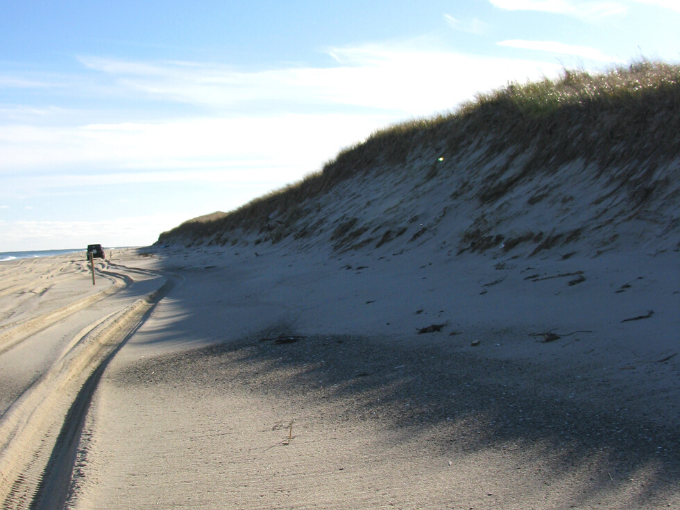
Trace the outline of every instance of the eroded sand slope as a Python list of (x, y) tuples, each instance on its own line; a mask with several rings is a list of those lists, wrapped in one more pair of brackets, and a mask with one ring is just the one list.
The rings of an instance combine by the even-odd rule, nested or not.
[(157, 273), (134, 270), (106, 261), (97, 261), (97, 286), (93, 284), (85, 261), (77, 254), (65, 256), (2, 263), (2, 328), (0, 332), (0, 383), (2, 391), (0, 422), (0, 496), (3, 508), (59, 508), (67, 493), (74, 455), (91, 395), (107, 362), (150, 308), (159, 294), (154, 292), (167, 281)]
[[(598, 255), (577, 253), (564, 260), (561, 248), (538, 257), (482, 256), (408, 247), (400, 254), (355, 251), (332, 255), (330, 249), (292, 253), (285, 247), (247, 247), (159, 250), (154, 264), (183, 278), (113, 360), (103, 377), (85, 428), (68, 504), (73, 508), (187, 507), (192, 508), (661, 508), (678, 506), (680, 369), (677, 344), (679, 291), (677, 252), (657, 254), (642, 250)], [(443, 324), (440, 332), (418, 334), (416, 329)], [(567, 253), (585, 249), (576, 242)]]

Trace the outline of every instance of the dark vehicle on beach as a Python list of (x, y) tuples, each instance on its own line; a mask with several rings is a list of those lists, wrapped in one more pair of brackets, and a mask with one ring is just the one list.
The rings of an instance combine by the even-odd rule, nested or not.
[(105, 259), (105, 254), (103, 249), (100, 244), (92, 244), (87, 246), (87, 257), (88, 261), (91, 253), (93, 257), (94, 258), (98, 258)]

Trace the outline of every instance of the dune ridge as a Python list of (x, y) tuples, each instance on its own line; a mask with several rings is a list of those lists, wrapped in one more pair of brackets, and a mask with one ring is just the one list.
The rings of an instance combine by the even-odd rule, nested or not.
[(675, 508), (680, 506), (680, 346), (680, 304), (678, 176), (679, 67), (642, 61), (600, 76), (568, 71), (557, 83), (515, 84), (481, 97), (452, 114), (387, 128), (337, 156), (320, 172), (229, 213), (214, 213), (183, 223), (140, 252), (155, 270), (184, 278), (109, 364), (88, 414), (66, 505), (75, 509), (153, 506), (199, 508), (628, 508)]
[(522, 242), (532, 246), (532, 253), (587, 237), (593, 253), (625, 243), (653, 242), (661, 249), (677, 248), (680, 142), (675, 134), (680, 127), (680, 66), (643, 61), (602, 74), (568, 71), (559, 80), (508, 86), (471, 101), (452, 114), (408, 122), (379, 131), (357, 146), (346, 149), (317, 173), (308, 176), (300, 182), (266, 195), (229, 213), (218, 212), (190, 220), (160, 236), (157, 244), (209, 245), (277, 243), (293, 239), (300, 248), (331, 239), (336, 250), (381, 246), (403, 236), (413, 241), (437, 228), (458, 251), (496, 248), (508, 252)]
[[(110, 280), (123, 278), (127, 285), (55, 323), (49, 322), (89, 284), (82, 260), (77, 281), (56, 303), (45, 302), (64, 282), (44, 292), (40, 276), (19, 263), (4, 263), (8, 286), (2, 304), (5, 340), (13, 345), (0, 353), (2, 367), (11, 367), (26, 357), (29, 368), (45, 374), (33, 382), (20, 370), (6, 372), (4, 387), (24, 394), (0, 422), (0, 433), (32, 410), (51, 425), (45, 433), (37, 423), (25, 429), (31, 441), (8, 442), (0, 468), (10, 482), (2, 503), (9, 508), (332, 508), (627, 509), (680, 507), (680, 243), (679, 188), (680, 66), (643, 61), (599, 75), (566, 71), (560, 80), (509, 86), (478, 98), (455, 113), (391, 127), (342, 152), (317, 173), (229, 213), (217, 212), (190, 220), (162, 235), (154, 246), (120, 252), (117, 264), (100, 261), (98, 272)], [(53, 344), (67, 356), (51, 361), (37, 345)], [(68, 378), (69, 395), (59, 395), (51, 381)], [(45, 262), (47, 274), (61, 274), (59, 258)], [(72, 358), (88, 369), (74, 373), (61, 366)], [(21, 447), (24, 442), (38, 448), (37, 462)]]

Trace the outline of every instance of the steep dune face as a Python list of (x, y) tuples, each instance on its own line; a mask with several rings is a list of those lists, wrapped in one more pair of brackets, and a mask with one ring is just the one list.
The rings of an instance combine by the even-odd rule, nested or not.
[[(494, 180), (501, 186), (522, 172), (525, 155), (502, 155), (490, 161), (482, 149), (439, 160), (433, 151), (422, 151), (404, 166), (388, 168), (376, 175), (355, 176), (320, 197), (308, 200), (299, 207), (301, 218), (296, 220), (274, 216), (256, 232), (238, 234), (234, 239), (258, 243), (275, 241), (284, 237), (299, 248), (330, 242), (335, 251), (373, 249), (391, 252), (427, 244), (458, 254), (468, 251), (535, 255), (542, 251), (557, 248), (566, 250), (578, 240), (584, 241), (582, 248), (594, 254), (625, 244), (653, 244), (659, 249), (676, 248), (680, 239), (678, 228), (678, 179), (672, 176), (678, 174), (680, 160), (665, 163), (645, 179), (645, 185), (639, 189), (598, 174), (596, 168), (579, 160), (561, 165), (553, 171), (519, 179), (501, 197), (488, 198), (488, 182)], [(226, 241), (218, 235), (208, 240), (213, 243)], [(648, 169), (641, 165), (640, 173)]]
[(109, 364), (85, 424), (68, 501), (68, 508), (208, 507), (215, 508), (375, 508), (389, 505), (430, 508), (680, 508), (680, 300), (679, 245), (680, 67), (643, 63), (599, 77), (567, 72), (561, 81), (514, 86), (478, 99), (454, 115), (392, 127), (339, 154), (321, 172), (233, 211), (196, 218), (161, 236), (156, 249), (143, 250), (148, 264), (179, 282)]
[(493, 251), (531, 256), (552, 249), (568, 250), (576, 240), (592, 256), (622, 246), (641, 245), (663, 250), (680, 248), (680, 137), (680, 67), (645, 63), (595, 76), (567, 72), (561, 81), (507, 87), (464, 107), (455, 115), (400, 125), (375, 134), (364, 143), (342, 153), (319, 173), (230, 213), (217, 213), (192, 220), (160, 236), (158, 244), (290, 243), (299, 248), (330, 242), (335, 251), (374, 249), (392, 251), (430, 243), (456, 253)]

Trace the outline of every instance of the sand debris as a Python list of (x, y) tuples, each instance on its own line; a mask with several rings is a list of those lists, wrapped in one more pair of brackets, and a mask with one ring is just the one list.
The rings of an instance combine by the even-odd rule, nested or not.
[(627, 322), (634, 321), (651, 318), (653, 316), (654, 312), (653, 310), (650, 310), (647, 314), (625, 319), (620, 322), (622, 323)]
[(436, 332), (441, 332), (442, 330), (446, 325), (446, 323), (441, 323), (443, 324), (433, 324), (429, 326), (421, 328), (416, 328), (419, 335), (420, 334)]
[(295, 343), (304, 338), (304, 336), (296, 335), (280, 335), (273, 338), (264, 338), (260, 339), (260, 342), (273, 342), (276, 344), (290, 344)]
[[(533, 282), (541, 281), (546, 280), (558, 278), (562, 278), (572, 276), (579, 276), (583, 275), (584, 271), (576, 271), (574, 272), (560, 273), (556, 275), (541, 277), (537, 277), (540, 275), (535, 275), (525, 278), (525, 280), (529, 279)], [(585, 281), (584, 277), (581, 281)]]

